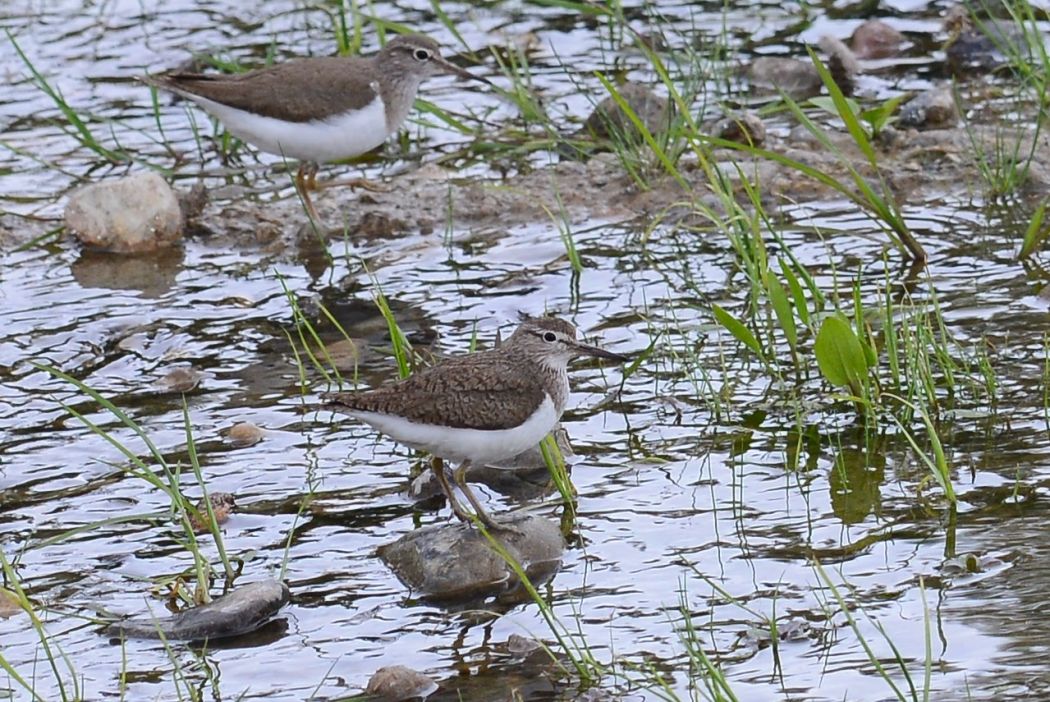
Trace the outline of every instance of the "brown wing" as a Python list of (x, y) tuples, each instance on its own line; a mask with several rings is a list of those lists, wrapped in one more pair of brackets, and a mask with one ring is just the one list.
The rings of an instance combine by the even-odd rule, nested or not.
[(143, 78), (144, 82), (182, 95), (190, 99), (197, 96), (235, 108), (291, 122), (305, 122), (325, 118), (338, 113), (362, 108), (375, 98), (376, 93), (371, 84), (370, 60), (357, 57), (324, 57), (295, 60), (245, 73), (232, 75), (187, 73), (173, 73)]
[(371, 391), (332, 394), (327, 398), (332, 405), (363, 411), (396, 414), (416, 422), (482, 430), (508, 429), (523, 424), (546, 397), (537, 371), (530, 372), (512, 359), (487, 359), (480, 363), (478, 357), (488, 354), (473, 354), (449, 359), (436, 366), (413, 375), (402, 381)]

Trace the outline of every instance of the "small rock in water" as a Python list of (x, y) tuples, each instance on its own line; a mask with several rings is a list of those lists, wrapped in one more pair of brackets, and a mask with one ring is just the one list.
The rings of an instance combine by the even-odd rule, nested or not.
[(517, 655), (526, 656), (543, 648), (542, 644), (535, 639), (517, 634), (511, 634), (508, 638), (506, 644), (507, 651), (512, 654)]
[(256, 630), (274, 616), (291, 599), (288, 587), (282, 582), (275, 580), (267, 580), (241, 586), (207, 604), (192, 608), (169, 617), (159, 618), (133, 618), (114, 623), (106, 629), (108, 635), (117, 638), (133, 638), (156, 639), (162, 636), (169, 640), (204, 640), (240, 635)]
[[(449, 600), (464, 600), (512, 591), (520, 585), (513, 571), (477, 529), (467, 523), (426, 528), (408, 533), (397, 541), (379, 548), (378, 554), (404, 584), (413, 590), (434, 599)], [(500, 521), (514, 529), (490, 532), (523, 567), (534, 583), (551, 577), (560, 564), (565, 545), (558, 525), (538, 516), (522, 514), (496, 515)]]
[(425, 675), (404, 666), (394, 665), (378, 669), (370, 678), (365, 691), (369, 695), (375, 696), (389, 702), (398, 702), (415, 698), (425, 698), (438, 689), (439, 685)]
[(154, 384), (154, 390), (161, 393), (188, 393), (195, 389), (199, 384), (204, 374), (192, 368), (186, 368), (180, 367), (170, 371)]
[(67, 228), (84, 246), (120, 253), (137, 253), (153, 251), (170, 246), (179, 241), (183, 231), (183, 218), (177, 195), (158, 173), (150, 171), (127, 176), (118, 180), (95, 183), (76, 190), (70, 197), (65, 209), (65, 223)]
[(257, 444), (264, 438), (265, 434), (264, 430), (249, 422), (241, 422), (234, 425), (227, 430), (225, 435), (229, 443), (235, 447), (240, 448), (248, 447)]
[[(208, 500), (211, 504), (216, 523), (220, 525), (226, 522), (236, 506), (235, 499), (231, 493), (215, 492), (208, 495)], [(196, 533), (210, 532), (211, 528), (207, 506), (203, 498), (195, 505), (198, 514), (190, 519), (191, 525)]]
[(345, 338), (326, 344), (324, 349), (325, 359), (331, 363), (336, 369), (342, 372), (351, 372), (356, 370), (361, 361), (363, 353), (369, 358), (374, 355), (367, 345), (367, 341), (363, 339), (349, 339)]
[(877, 19), (868, 19), (855, 29), (850, 39), (850, 45), (854, 54), (860, 59), (876, 59), (893, 57), (898, 55), (904, 42), (903, 34), (885, 22)]
[(950, 85), (946, 84), (921, 93), (902, 107), (898, 119), (898, 126), (913, 127), (920, 129), (950, 127), (955, 125), (959, 117), (958, 111)]
[(782, 92), (795, 100), (801, 100), (816, 96), (821, 92), (822, 82), (812, 62), (783, 57), (765, 56), (755, 59), (749, 67), (747, 76), (753, 90), (758, 93), (771, 94)]
[(9, 590), (0, 587), (0, 618), (7, 618), (24, 611), (16, 594)]

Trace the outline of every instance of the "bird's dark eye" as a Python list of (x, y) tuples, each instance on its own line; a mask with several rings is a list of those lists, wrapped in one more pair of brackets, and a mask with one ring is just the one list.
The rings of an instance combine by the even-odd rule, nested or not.
[(428, 60), (431, 56), (431, 52), (429, 50), (422, 48), (418, 48), (413, 51), (413, 56), (416, 60), (420, 61), (424, 61)]
[(543, 334), (543, 340), (549, 342), (553, 342), (557, 340), (557, 336), (554, 332), (548, 331)]

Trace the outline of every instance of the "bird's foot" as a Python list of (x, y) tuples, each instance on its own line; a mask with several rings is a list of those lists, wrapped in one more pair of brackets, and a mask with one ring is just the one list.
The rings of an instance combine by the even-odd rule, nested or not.
[(353, 178), (349, 179), (324, 181), (316, 184), (317, 189), (335, 187), (350, 187), (351, 189), (360, 188), (373, 192), (390, 192), (389, 188), (364, 178)]

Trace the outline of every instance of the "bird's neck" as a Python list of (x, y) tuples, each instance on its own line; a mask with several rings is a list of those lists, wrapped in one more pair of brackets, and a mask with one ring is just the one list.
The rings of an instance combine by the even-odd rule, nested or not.
[(384, 103), (387, 132), (391, 133), (396, 132), (411, 110), (423, 77), (412, 74), (406, 74), (396, 79), (380, 82), (380, 95)]
[(566, 364), (541, 360), (536, 363), (545, 390), (552, 399), (559, 419), (566, 406), (569, 393), (569, 382)]

